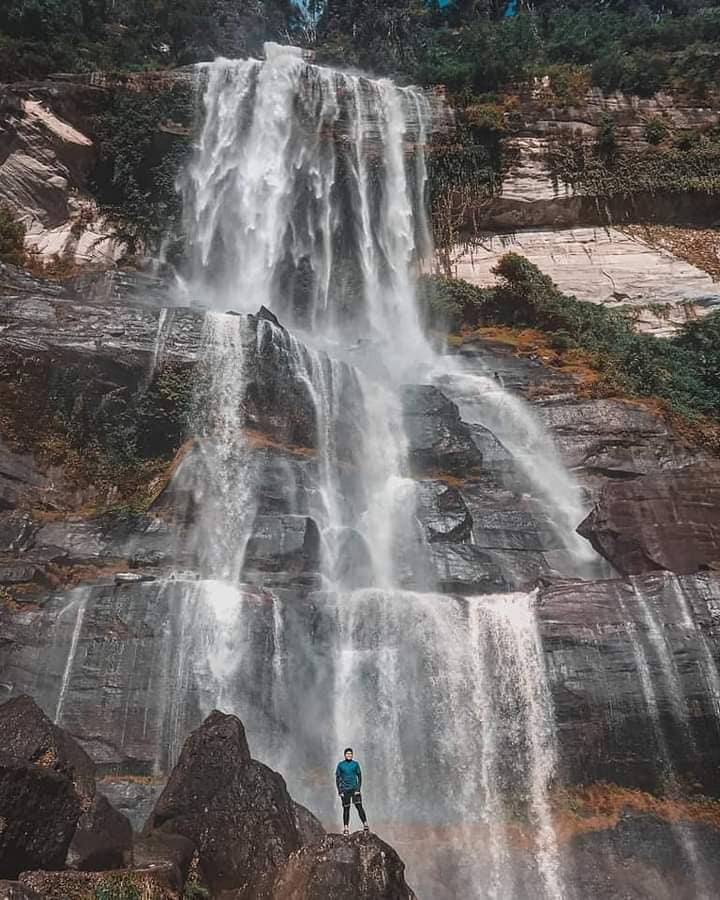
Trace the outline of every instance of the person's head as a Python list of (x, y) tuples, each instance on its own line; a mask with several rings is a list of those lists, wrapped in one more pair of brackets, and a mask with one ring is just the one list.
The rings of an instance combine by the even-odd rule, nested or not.
[(350, 761), (353, 759), (353, 752), (352, 748), (346, 748), (344, 751), (344, 756), (345, 760)]

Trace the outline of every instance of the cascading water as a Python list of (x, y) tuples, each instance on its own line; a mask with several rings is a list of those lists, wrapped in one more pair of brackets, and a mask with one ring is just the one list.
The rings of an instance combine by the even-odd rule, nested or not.
[[(369, 762), (367, 803), (377, 827), (393, 835), (423, 896), (464, 898), (565, 897), (548, 796), (555, 766), (553, 717), (530, 594), (457, 600), (434, 593), (424, 537), (415, 516), (417, 484), (409, 478), (399, 390), (404, 381), (425, 381), (440, 374), (461, 384), (455, 363), (436, 357), (424, 335), (414, 298), (418, 259), (431, 248), (424, 206), (426, 171), (423, 148), (431, 126), (430, 104), (421, 92), (305, 64), (298, 50), (269, 46), (266, 61), (217, 62), (204, 68), (204, 126), (184, 184), (192, 266), (182, 290), (217, 309), (232, 307), (250, 313), (266, 305), (302, 335), (302, 343), (267, 318), (255, 321), (257, 352), (303, 389), (312, 411), (315, 454), (307, 498), (287, 512), (312, 517), (322, 534), (319, 592), (289, 603), (276, 590), (269, 606), (247, 582), (252, 564), (258, 477), (246, 452), (248, 340), (244, 316), (208, 315), (205, 356), (210, 378), (201, 379), (196, 427), (202, 442), (203, 474), (195, 491), (197, 552), (213, 580), (188, 585), (182, 615), (193, 622), (183, 633), (183, 665), (192, 667), (206, 704), (219, 703), (243, 716), (259, 756), (285, 772), (292, 792), (333, 824), (331, 773), (339, 747), (354, 742)], [(428, 854), (417, 835), (434, 834), (453, 871), (441, 877), (437, 853)], [(351, 450), (341, 421), (347, 396), (354, 398), (357, 433)], [(570, 517), (579, 511), (564, 509), (558, 527), (571, 534)]]

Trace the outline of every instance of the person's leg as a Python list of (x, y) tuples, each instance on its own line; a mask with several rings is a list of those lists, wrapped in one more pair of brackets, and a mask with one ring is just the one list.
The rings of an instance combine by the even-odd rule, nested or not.
[(343, 825), (346, 830), (349, 825), (352, 792), (348, 791), (342, 792), (343, 820)]
[(364, 826), (367, 822), (367, 817), (362, 804), (362, 798), (360, 792), (356, 792), (353, 797), (353, 802), (356, 808), (361, 821)]

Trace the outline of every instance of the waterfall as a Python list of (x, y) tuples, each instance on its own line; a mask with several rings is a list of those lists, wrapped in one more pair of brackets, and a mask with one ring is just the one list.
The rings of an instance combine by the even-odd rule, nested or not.
[[(292, 793), (333, 826), (337, 819), (331, 780), (337, 754), (349, 743), (368, 761), (367, 806), (374, 827), (396, 838), (422, 896), (505, 900), (525, 894), (555, 900), (566, 896), (549, 800), (556, 763), (553, 715), (531, 594), (457, 599), (435, 593), (427, 546), (416, 515), (417, 483), (409, 477), (401, 397), (402, 384), (448, 377), (468, 393), (484, 394), (485, 383), (466, 380), (454, 362), (436, 355), (423, 333), (414, 295), (419, 262), (432, 251), (424, 200), (427, 178), (424, 150), (432, 125), (431, 105), (420, 91), (306, 64), (298, 50), (268, 45), (265, 60), (219, 61), (202, 68), (203, 126), (183, 184), (190, 266), (183, 288), (187, 297), (219, 311), (207, 317), (195, 424), (202, 452), (202, 477), (194, 492), (198, 517), (193, 539), (208, 579), (189, 586), (178, 612), (189, 624), (180, 692), (190, 671), (206, 709), (218, 704), (243, 716), (258, 756), (284, 772)], [(283, 374), (313, 425), (302, 435), (311, 450), (301, 491), (285, 512), (313, 518), (322, 537), (317, 579), (308, 597), (291, 601), (254, 570), (263, 475), (247, 448), (257, 368)], [(554, 460), (552, 484), (534, 476), (568, 545), (581, 555), (587, 545), (572, 535), (583, 514), (561, 464)], [(439, 853), (422, 848), (432, 834), (452, 862), (453, 874), (438, 884)], [(531, 420), (520, 403), (503, 394), (522, 426)], [(251, 314), (268, 306), (290, 330)], [(541, 428), (533, 420), (531, 440), (537, 453)]]

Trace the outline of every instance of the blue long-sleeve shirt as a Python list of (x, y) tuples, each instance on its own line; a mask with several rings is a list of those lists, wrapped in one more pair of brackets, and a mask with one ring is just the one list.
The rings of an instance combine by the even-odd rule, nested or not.
[(353, 760), (343, 760), (338, 763), (336, 770), (336, 783), (338, 792), (349, 791), (358, 791), (361, 789), (362, 777), (361, 768), (357, 761)]

